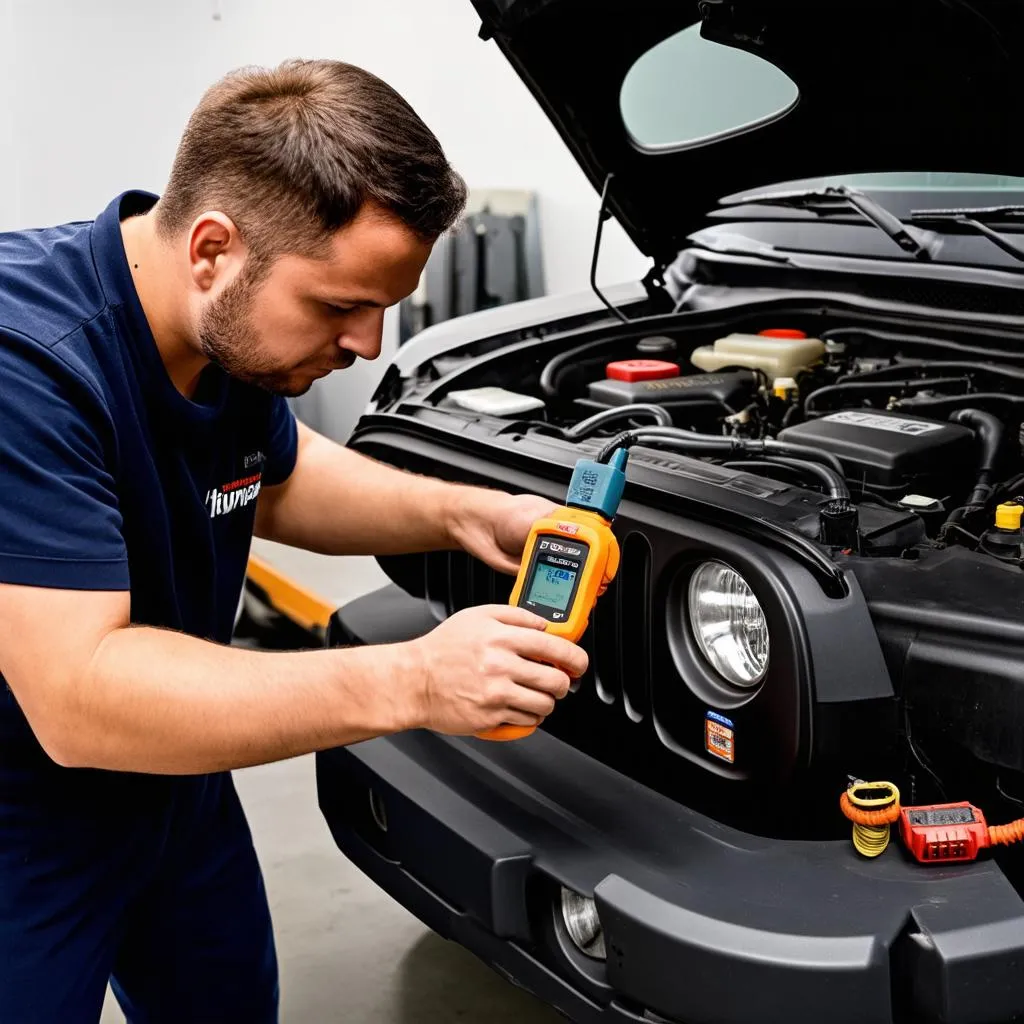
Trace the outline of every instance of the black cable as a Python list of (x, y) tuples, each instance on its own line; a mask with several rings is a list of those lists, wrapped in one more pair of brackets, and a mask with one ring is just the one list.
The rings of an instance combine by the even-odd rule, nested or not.
[(995, 787), (1000, 796), (1007, 801), (1019, 807), (1024, 808), (1024, 801), (1018, 798), (1012, 796), (1003, 789), (1000, 776), (997, 773), (995, 780)]
[(860, 501), (864, 503), (873, 503), (894, 511), (906, 514), (913, 511), (869, 490), (862, 488), (852, 488), (852, 495)]
[(912, 413), (919, 411), (939, 415), (960, 408), (971, 407), (991, 402), (1002, 402), (1014, 406), (1024, 405), (1024, 396), (1012, 395), (1000, 392), (975, 392), (970, 394), (924, 398), (914, 397), (898, 400), (892, 404), (892, 410), (902, 410)]
[(938, 370), (947, 372), (957, 370), (971, 374), (1003, 376), (1019, 381), (1024, 381), (1024, 368), (960, 361), (930, 360), (922, 360), (916, 363), (904, 362), (872, 370), (856, 371), (840, 376), (835, 383), (840, 384), (862, 380), (867, 381), (897, 379), (916, 369), (931, 371)]
[(876, 381), (857, 381), (841, 382), (819, 388), (808, 395), (804, 402), (804, 415), (810, 416), (813, 406), (817, 405), (820, 399), (834, 393), (853, 392), (875, 392), (884, 393), (902, 389), (918, 389), (956, 384), (971, 385), (968, 377), (932, 378), (903, 379)]
[(946, 792), (943, 783), (929, 763), (923, 752), (918, 749), (914, 742), (911, 729), (908, 704), (904, 700), (903, 707), (903, 716), (904, 730), (907, 740), (908, 747), (915, 760), (920, 766), (932, 779), (943, 802), (947, 802)]
[(730, 462), (725, 464), (727, 468), (739, 468), (744, 469), (777, 466), (793, 470), (799, 475), (815, 477), (818, 483), (824, 485), (831, 499), (848, 499), (850, 495), (845, 479), (826, 466), (804, 460), (776, 456), (772, 456), (762, 460)]
[(1024, 486), (1024, 475), (1015, 478), (1009, 482), (1001, 484), (997, 490), (1001, 493), (1012, 493), (1020, 491)]
[(782, 456), (824, 465), (836, 475), (831, 485), (841, 484), (841, 493), (835, 497), (849, 498), (842, 465), (834, 455), (814, 448), (774, 441), (702, 435), (676, 428), (640, 428), (624, 432), (611, 439), (601, 450), (596, 460), (606, 462), (617, 448), (639, 444), (681, 451), (721, 455), (758, 455), (766, 457)]
[(957, 523), (950, 523), (947, 531), (960, 533), (968, 538), (977, 546), (981, 544), (981, 538), (975, 535), (962, 526)]
[(850, 327), (833, 329), (819, 335), (823, 341), (839, 341), (845, 338), (864, 338), (892, 344), (945, 349), (959, 354), (991, 359), (999, 359), (1019, 362), (1023, 358), (1021, 354), (997, 349), (990, 349), (943, 339), (937, 339), (867, 328)]
[(722, 441), (729, 441), (733, 446), (729, 451), (768, 456), (774, 454), (802, 459), (827, 465), (845, 479), (845, 471), (839, 459), (831, 453), (814, 447), (768, 439), (727, 438), (718, 438), (683, 430), (679, 428), (640, 428), (637, 432), (643, 439), (657, 437), (679, 438), (693, 442), (695, 446), (704, 443), (716, 444)]
[(670, 413), (662, 406), (644, 403), (629, 404), (600, 411), (563, 431), (563, 435), (566, 440), (577, 441), (584, 439), (596, 430), (618, 420), (645, 417), (653, 419), (662, 426), (672, 426), (674, 421)]

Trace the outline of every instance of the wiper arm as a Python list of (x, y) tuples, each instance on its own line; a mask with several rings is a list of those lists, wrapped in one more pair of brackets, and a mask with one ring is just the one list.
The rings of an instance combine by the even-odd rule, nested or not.
[(820, 190), (805, 190), (747, 195), (719, 202), (724, 207), (751, 205), (772, 205), (793, 207), (814, 210), (818, 208), (825, 210), (839, 206), (851, 207), (887, 235), (904, 251), (921, 260), (931, 260), (931, 252), (913, 237), (899, 218), (862, 193), (844, 186), (830, 186)]
[(1016, 259), (1024, 262), (1024, 248), (1018, 245), (1001, 233), (989, 226), (989, 221), (1009, 223), (1019, 222), (1024, 226), (1024, 206), (1012, 205), (1001, 206), (940, 210), (916, 210), (911, 212), (911, 220), (916, 223), (952, 223), (965, 226), (986, 237), (1001, 249)]

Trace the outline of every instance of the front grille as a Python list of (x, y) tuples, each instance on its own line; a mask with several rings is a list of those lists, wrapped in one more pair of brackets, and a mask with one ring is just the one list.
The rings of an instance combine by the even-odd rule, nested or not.
[[(604, 596), (599, 599), (587, 631), (580, 642), (590, 657), (590, 670), (577, 686), (591, 687), (605, 705), (619, 708), (630, 721), (640, 723), (651, 713), (651, 546), (642, 534), (633, 532), (622, 542), (622, 558), (619, 573)], [(425, 556), (426, 597), (439, 612), (449, 616), (471, 606), (508, 603), (515, 582), (513, 577), (498, 573), (464, 552), (431, 552)]]

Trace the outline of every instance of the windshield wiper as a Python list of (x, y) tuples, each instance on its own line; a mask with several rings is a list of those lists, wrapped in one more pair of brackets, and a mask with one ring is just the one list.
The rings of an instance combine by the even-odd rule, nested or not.
[(910, 219), (916, 223), (951, 223), (964, 226), (986, 237), (1001, 249), (1018, 260), (1024, 262), (1024, 248), (989, 226), (989, 222), (1024, 224), (1024, 206), (1015, 205), (941, 210), (913, 210)]
[(860, 192), (844, 186), (830, 186), (820, 190), (811, 190), (772, 192), (741, 196), (720, 202), (721, 207), (730, 207), (748, 205), (773, 205), (808, 209), (814, 212), (823, 212), (843, 206), (852, 208), (889, 237), (904, 251), (921, 260), (931, 260), (931, 252), (913, 237), (899, 218)]

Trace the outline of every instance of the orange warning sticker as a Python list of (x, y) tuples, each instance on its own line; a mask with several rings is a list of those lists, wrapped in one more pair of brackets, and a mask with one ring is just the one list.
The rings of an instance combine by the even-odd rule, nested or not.
[(730, 763), (735, 763), (734, 729), (732, 720), (708, 710), (706, 714), (705, 729), (705, 742), (706, 750), (711, 754)]

